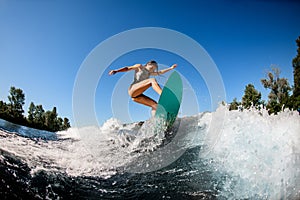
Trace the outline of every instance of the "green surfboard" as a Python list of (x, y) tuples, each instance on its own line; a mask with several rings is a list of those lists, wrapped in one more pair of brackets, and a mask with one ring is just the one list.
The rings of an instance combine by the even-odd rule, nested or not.
[(179, 110), (182, 98), (182, 93), (183, 87), (181, 78), (179, 74), (175, 71), (169, 77), (164, 87), (161, 95), (159, 99), (155, 116), (156, 120), (157, 118), (159, 123), (158, 125), (161, 126), (161, 125), (168, 129), (170, 129), (175, 121)]

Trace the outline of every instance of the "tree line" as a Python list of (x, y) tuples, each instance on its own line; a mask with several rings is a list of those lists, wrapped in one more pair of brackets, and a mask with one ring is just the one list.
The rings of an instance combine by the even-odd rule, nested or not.
[(12, 86), (10, 89), (8, 99), (8, 103), (1, 100), (0, 103), (0, 118), (18, 124), (38, 129), (54, 132), (68, 129), (70, 127), (70, 123), (68, 118), (62, 118), (58, 116), (56, 106), (50, 111), (45, 111), (42, 105), (35, 105), (32, 101), (30, 104), (27, 117), (24, 114), (23, 106), (25, 103), (25, 96), (24, 92), (20, 89)]
[(296, 41), (298, 48), (296, 57), (292, 61), (294, 82), (294, 86), (292, 88), (290, 85), (287, 78), (280, 78), (280, 68), (272, 68), (272, 70), (267, 73), (267, 78), (261, 79), (261, 82), (264, 88), (268, 89), (270, 91), (267, 102), (261, 99), (261, 93), (255, 89), (254, 84), (248, 84), (244, 91), (244, 95), (240, 103), (235, 97), (231, 103), (230, 102), (229, 110), (248, 109), (252, 107), (259, 109), (262, 107), (267, 107), (269, 114), (276, 114), (281, 111), (287, 108), (291, 110), (298, 110), (300, 115), (300, 35)]

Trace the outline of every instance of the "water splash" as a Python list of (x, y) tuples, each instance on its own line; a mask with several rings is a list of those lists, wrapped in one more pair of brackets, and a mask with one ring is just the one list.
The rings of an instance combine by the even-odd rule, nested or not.
[(300, 118), (298, 113), (289, 111), (282, 112), (277, 115), (268, 115), (266, 110), (259, 111), (255, 110), (249, 111), (245, 110), (244, 112), (234, 111), (227, 111), (226, 118), (223, 130), (218, 142), (211, 153), (204, 158), (206, 159), (216, 171), (215, 176), (219, 183), (222, 185), (220, 189), (220, 196), (230, 199), (246, 199), (250, 198), (257, 199), (296, 199), (300, 194), (300, 134)]
[[(43, 171), (64, 173), (72, 177), (99, 177), (103, 180), (112, 181), (112, 187), (116, 190), (115, 176), (120, 175), (140, 173), (148, 179), (160, 177), (164, 180), (173, 176), (171, 185), (181, 188), (175, 185), (184, 182), (186, 191), (179, 191), (192, 196), (210, 193), (217, 193), (216, 197), (220, 199), (297, 199), (300, 195), (300, 118), (297, 112), (285, 111), (275, 115), (268, 115), (266, 110), (246, 110), (242, 112), (234, 111), (229, 112), (226, 107), (221, 107), (214, 113), (200, 113), (194, 116), (183, 117), (174, 123), (178, 128), (170, 138), (170, 141), (165, 142), (164, 135), (154, 134), (151, 120), (145, 123), (141, 129), (139, 123), (125, 124), (116, 119), (110, 119), (100, 127), (91, 127), (73, 128), (56, 134), (55, 139), (39, 139), (38, 135), (43, 133), (35, 133), (34, 137), (25, 133), (14, 133), (0, 132), (0, 151), (11, 153), (28, 165), (33, 176)], [(215, 135), (211, 136), (213, 128), (212, 118), (225, 113), (224, 127)], [(0, 161), (5, 161), (5, 157), (0, 155)], [(167, 162), (170, 166), (164, 166)]]

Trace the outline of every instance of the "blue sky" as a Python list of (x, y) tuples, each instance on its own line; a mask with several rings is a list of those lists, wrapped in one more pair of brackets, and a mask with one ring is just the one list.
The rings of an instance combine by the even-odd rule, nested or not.
[[(241, 99), (245, 86), (251, 82), (263, 95), (263, 99), (267, 98), (268, 91), (261, 86), (260, 79), (265, 77), (266, 72), (273, 64), (281, 69), (281, 76), (287, 78), (293, 85), (293, 70), (290, 61), (295, 57), (297, 48), (295, 41), (300, 34), (300, 3), (296, 1), (264, 0), (250, 1), (226, 0), (216, 1), (139, 1), (135, 0), (123, 1), (110, 0), (88, 1), (81, 0), (71, 1), (41, 0), (0, 0), (0, 64), (1, 68), (0, 89), (0, 99), (6, 101), (10, 86), (20, 87), (26, 94), (26, 104), (24, 108), (26, 112), (31, 101), (37, 104), (42, 104), (46, 110), (56, 106), (60, 116), (65, 116), (73, 120), (72, 98), (74, 83), (80, 67), (85, 59), (96, 46), (114, 35), (131, 29), (145, 27), (161, 27), (177, 31), (186, 35), (200, 44), (207, 52), (215, 63), (222, 77), (226, 92), (226, 101), (231, 102), (234, 97)], [(189, 107), (190, 102), (186, 101), (182, 115), (187, 115), (212, 109), (209, 94), (202, 78), (195, 73), (187, 61), (177, 55), (155, 49), (144, 49), (122, 55), (106, 68), (106, 72), (112, 69), (136, 63), (145, 63), (150, 59), (154, 59), (161, 63), (160, 67), (163, 68), (174, 63), (179, 64), (177, 69), (184, 77), (189, 84), (195, 94), (198, 108)], [(102, 76), (97, 87), (95, 95), (95, 111), (100, 124), (114, 115), (111, 106), (112, 90), (121, 79), (131, 79), (132, 74), (127, 76), (118, 74), (112, 77)], [(149, 116), (149, 110), (130, 101), (127, 95), (121, 97), (128, 106), (132, 121), (143, 120)], [(168, 74), (163, 77), (158, 77), (158, 81), (163, 84)], [(157, 99), (157, 95), (149, 90), (147, 94)]]

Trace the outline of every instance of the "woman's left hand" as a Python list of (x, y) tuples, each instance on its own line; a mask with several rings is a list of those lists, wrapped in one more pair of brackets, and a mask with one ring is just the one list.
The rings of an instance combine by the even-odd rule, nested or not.
[(173, 69), (177, 67), (177, 64), (173, 64), (171, 67), (171, 69)]

